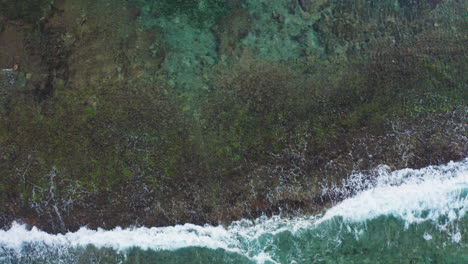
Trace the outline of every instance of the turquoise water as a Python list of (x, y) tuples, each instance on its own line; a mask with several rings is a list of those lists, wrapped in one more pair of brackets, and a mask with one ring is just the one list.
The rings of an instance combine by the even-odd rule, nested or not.
[(227, 227), (199, 226), (188, 224), (179, 226), (152, 228), (117, 228), (113, 230), (92, 230), (85, 228), (62, 235), (47, 234), (35, 228), (29, 229), (17, 222), (8, 230), (0, 232), (0, 263), (7, 263), (458, 263), (468, 263), (468, 249), (466, 227), (468, 223), (467, 211), (468, 205), (468, 159), (461, 162), (415, 170), (406, 169), (390, 173), (382, 171), (374, 178), (358, 175), (351, 176), (345, 185), (356, 184), (357, 193), (319, 215), (290, 218), (277, 217), (269, 218), (263, 217), (254, 221), (244, 220), (236, 222)]

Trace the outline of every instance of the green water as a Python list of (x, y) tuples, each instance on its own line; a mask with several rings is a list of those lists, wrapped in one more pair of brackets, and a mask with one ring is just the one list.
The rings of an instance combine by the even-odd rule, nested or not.
[[(459, 264), (468, 262), (467, 232), (458, 228), (467, 226), (468, 220), (466, 216), (448, 226), (447, 230), (440, 230), (430, 220), (419, 224), (412, 224), (406, 227), (404, 221), (398, 218), (390, 216), (382, 216), (370, 221), (358, 224), (346, 224), (342, 219), (338, 218), (313, 228), (300, 229), (294, 232), (287, 230), (276, 233), (266, 233), (253, 240), (248, 241), (240, 238), (239, 248), (232, 248), (231, 251), (223, 249), (212, 249), (201, 247), (190, 247), (173, 250), (143, 250), (136, 247), (120, 252), (107, 248), (98, 248), (91, 246), (83, 248), (51, 247), (39, 244), (32, 244), (23, 248), (21, 256), (12, 251), (8, 254), (3, 253), (4, 259), (0, 263), (165, 263), (169, 264), (200, 263), (329, 263), (448, 263)], [(457, 232), (461, 232), (461, 242), (456, 242), (457, 236)]]

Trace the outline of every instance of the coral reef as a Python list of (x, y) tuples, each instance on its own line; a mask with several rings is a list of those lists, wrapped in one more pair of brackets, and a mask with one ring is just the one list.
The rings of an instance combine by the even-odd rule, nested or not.
[[(0, 73), (0, 227), (18, 219), (52, 232), (63, 232), (83, 226), (108, 228), (132, 225), (157, 226), (189, 222), (198, 223), (227, 224), (234, 220), (276, 214), (314, 213), (342, 198), (321, 192), (321, 185), (339, 184), (353, 171), (369, 171), (383, 163), (391, 168), (420, 167), (464, 158), (468, 154), (466, 133), (467, 123), (466, 55), (467, 37), (463, 0), (409, 1), (268, 0), (128, 1), (122, 0), (0, 1), (0, 69), (9, 69), (11, 74)], [(11, 71), (16, 63), (19, 69)]]

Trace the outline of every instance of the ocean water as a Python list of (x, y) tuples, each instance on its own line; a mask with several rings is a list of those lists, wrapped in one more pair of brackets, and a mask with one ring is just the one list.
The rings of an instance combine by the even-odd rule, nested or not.
[(417, 170), (405, 169), (389, 173), (382, 169), (375, 178), (364, 175), (353, 175), (344, 184), (350, 187), (355, 186), (356, 194), (330, 208), (320, 215), (291, 218), (277, 217), (238, 221), (229, 226), (199, 226), (191, 224), (167, 227), (117, 228), (113, 230), (91, 230), (84, 227), (77, 231), (64, 234), (49, 234), (34, 227), (30, 229), (16, 222), (7, 230), (0, 231), (0, 263), (284, 263), (450, 263), (457, 264), (468, 263), (468, 234), (466, 230), (468, 223), (468, 159), (439, 166), (433, 166)]

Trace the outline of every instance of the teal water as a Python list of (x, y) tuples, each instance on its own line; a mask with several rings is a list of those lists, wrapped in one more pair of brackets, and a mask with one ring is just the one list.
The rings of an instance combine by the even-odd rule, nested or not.
[(389, 173), (382, 170), (377, 178), (351, 176), (349, 182), (357, 182), (355, 178), (360, 178), (357, 194), (344, 200), (320, 215), (291, 218), (276, 217), (270, 218), (263, 217), (254, 221), (244, 220), (236, 222), (227, 227), (199, 226), (189, 224), (178, 226), (154, 228), (117, 228), (113, 230), (92, 230), (85, 228), (62, 235), (48, 234), (35, 228), (29, 229), (15, 222), (9, 230), (0, 231), (0, 263), (457, 263), (468, 263), (468, 249), (466, 228), (468, 224), (468, 159), (460, 162), (417, 170), (407, 169)]

